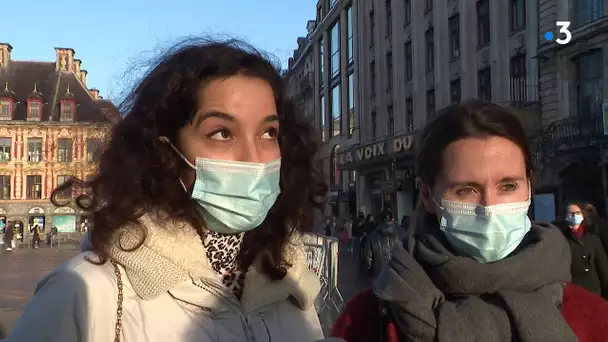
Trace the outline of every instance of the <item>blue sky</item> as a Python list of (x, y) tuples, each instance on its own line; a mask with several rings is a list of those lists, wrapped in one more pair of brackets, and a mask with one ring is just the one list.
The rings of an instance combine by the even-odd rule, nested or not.
[(180, 37), (209, 34), (236, 36), (278, 57), (285, 68), (288, 59), (296, 45), (296, 37), (306, 35), (306, 21), (315, 18), (317, 0), (173, 0), (117, 0), (74, 2), (63, 3), (44, 0), (31, 0), (26, 2), (12, 1), (3, 4), (2, 13), (6, 14), (2, 20), (3, 33), (0, 37), (0, 41), (13, 45), (12, 60), (32, 60), (53, 61), (55, 57), (54, 47), (68, 47), (76, 50), (76, 58), (83, 60), (83, 68), (89, 72), (87, 86), (98, 88), (105, 97), (115, 101), (125, 86), (124, 77), (132, 78), (133, 68), (136, 63), (151, 57), (164, 46), (179, 41)]

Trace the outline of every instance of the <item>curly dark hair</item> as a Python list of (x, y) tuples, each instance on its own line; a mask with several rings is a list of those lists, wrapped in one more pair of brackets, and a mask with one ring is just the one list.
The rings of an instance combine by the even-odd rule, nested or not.
[[(54, 190), (50, 200), (57, 206), (67, 205), (59, 200), (58, 195), (70, 191), (81, 191), (75, 202), (77, 206), (92, 213), (94, 226), (89, 233), (94, 252), (101, 257), (101, 263), (108, 262), (107, 248), (114, 233), (129, 223), (137, 223), (137, 219), (147, 212), (160, 212), (165, 214), (167, 219), (186, 221), (196, 228), (202, 237), (205, 233), (205, 223), (197, 209), (198, 205), (184, 190), (178, 179), (187, 167), (184, 162), (167, 144), (160, 141), (159, 136), (165, 136), (178, 147), (178, 130), (191, 122), (197, 109), (197, 90), (214, 80), (239, 75), (245, 75), (267, 81), (273, 89), (280, 123), (279, 142), (282, 161), (280, 182), (281, 193), (261, 226), (245, 235), (238, 261), (245, 270), (259, 257), (263, 270), (271, 279), (277, 280), (285, 277), (287, 263), (283, 254), (290, 235), (296, 231), (305, 232), (313, 230), (315, 211), (323, 208), (328, 189), (317, 158), (318, 142), (313, 124), (298, 112), (285, 90), (285, 82), (276, 66), (261, 52), (238, 40), (217, 41), (188, 39), (175, 46), (153, 63), (152, 67), (119, 107), (126, 116), (112, 128), (99, 156), (97, 174), (87, 181), (73, 178)], [(136, 249), (145, 241), (144, 227), (135, 225), (141, 229), (144, 237)]]

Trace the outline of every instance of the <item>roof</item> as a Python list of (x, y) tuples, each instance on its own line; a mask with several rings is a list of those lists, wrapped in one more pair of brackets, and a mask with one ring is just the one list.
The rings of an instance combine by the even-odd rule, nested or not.
[(108, 101), (94, 98), (89, 91), (73, 72), (57, 71), (55, 62), (23, 61), (14, 61), (10, 60), (7, 68), (0, 68), (0, 97), (5, 97), (5, 84), (7, 85), (12, 97), (18, 104), (14, 109), (13, 120), (26, 120), (26, 99), (37, 97), (45, 103), (41, 121), (49, 121), (49, 117), (52, 113), (55, 117), (50, 121), (59, 121), (59, 105), (61, 100), (73, 100), (78, 105), (74, 122), (94, 122), (99, 123), (106, 122), (110, 123), (115, 121), (114, 115), (118, 115), (118, 112), (113, 104)]

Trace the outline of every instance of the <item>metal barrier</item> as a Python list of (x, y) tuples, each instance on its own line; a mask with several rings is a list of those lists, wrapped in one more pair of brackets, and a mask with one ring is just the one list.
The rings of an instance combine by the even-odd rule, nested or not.
[(339, 249), (339, 242), (337, 238), (324, 236), (319, 234), (305, 234), (303, 239), (307, 260), (307, 265), (309, 269), (319, 276), (321, 283), (321, 290), (319, 294), (321, 301), (321, 307), (318, 311), (319, 316), (331, 305), (339, 314), (344, 304), (344, 300), (338, 288), (338, 271)]

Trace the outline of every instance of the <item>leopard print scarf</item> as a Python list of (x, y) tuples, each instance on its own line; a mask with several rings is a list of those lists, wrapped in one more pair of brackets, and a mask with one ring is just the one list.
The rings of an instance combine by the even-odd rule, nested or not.
[(244, 233), (227, 235), (211, 231), (208, 231), (204, 238), (204, 245), (206, 248), (206, 255), (213, 269), (221, 279), (222, 283), (240, 300), (242, 296), (245, 277), (245, 271), (241, 270), (236, 259), (241, 247), (243, 241)]

